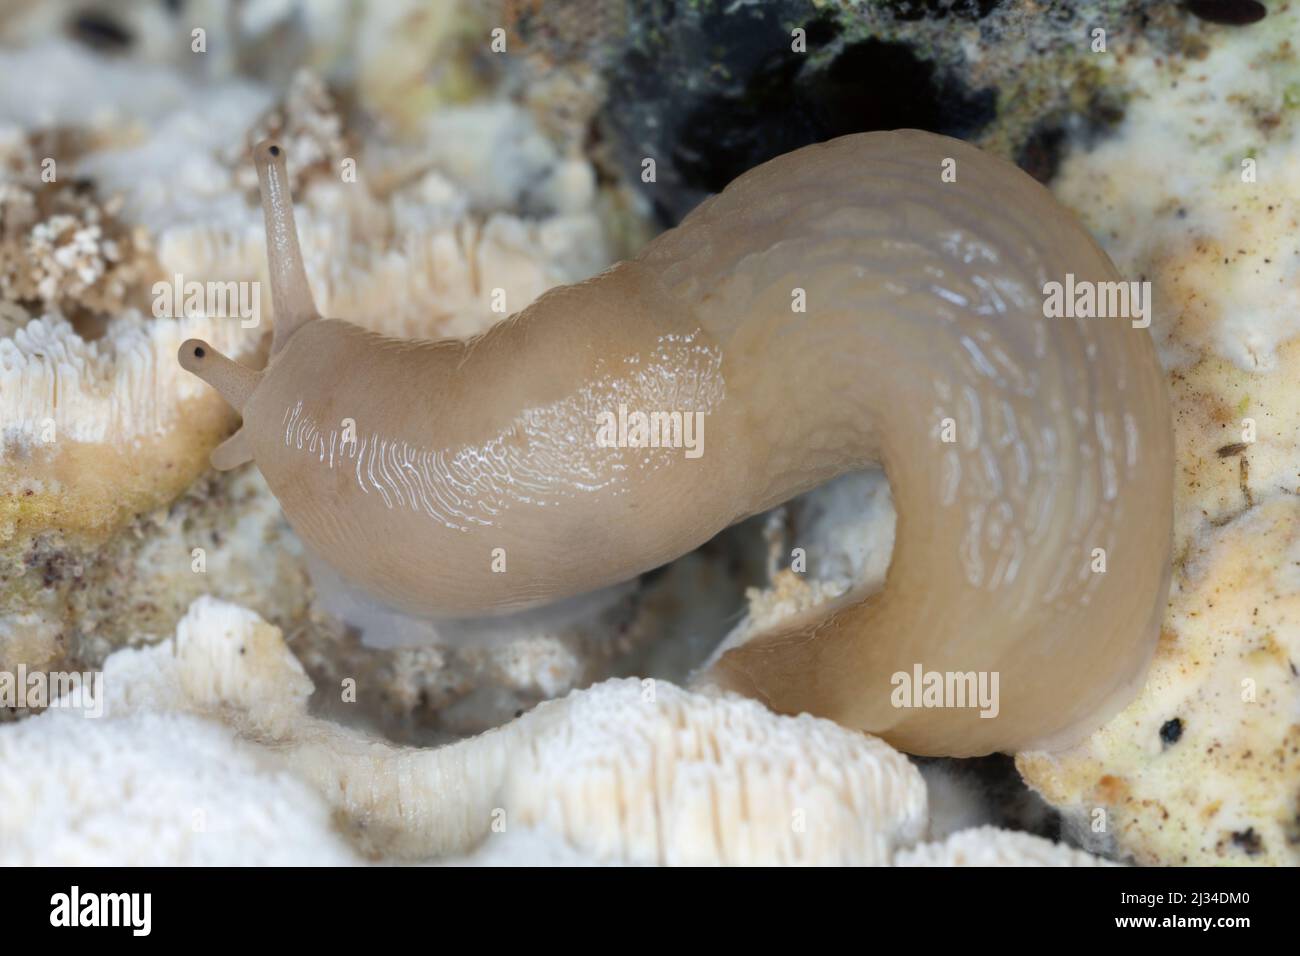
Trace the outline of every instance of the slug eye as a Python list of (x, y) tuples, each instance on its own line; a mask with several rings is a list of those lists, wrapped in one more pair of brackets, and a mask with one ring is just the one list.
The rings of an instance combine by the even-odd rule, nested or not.
[(273, 166), (284, 162), (287, 157), (284, 148), (278, 140), (270, 139), (264, 139), (253, 146), (253, 159)]
[(207, 342), (197, 339), (188, 339), (181, 344), (177, 354), (179, 364), (211, 386), (237, 410), (242, 410), (261, 378), (261, 374), (232, 361)]
[(181, 366), (197, 373), (202, 369), (206, 375), (215, 364), (220, 366), (223, 356), (207, 342), (196, 338), (192, 338), (184, 341), (178, 350), (177, 357)]

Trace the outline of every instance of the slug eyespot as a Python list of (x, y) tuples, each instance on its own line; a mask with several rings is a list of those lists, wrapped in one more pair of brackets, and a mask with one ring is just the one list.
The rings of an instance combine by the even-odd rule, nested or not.
[[(1165, 382), (1149, 333), (1127, 321), (1044, 317), (1045, 282), (1073, 279), (1115, 287), (1121, 275), (1071, 213), (1026, 173), (957, 139), (907, 130), (850, 135), (780, 156), (744, 174), (631, 259), (579, 284), (553, 290), (473, 341), (396, 341), (317, 313), (298, 246), (285, 149), (267, 140), (254, 148), (266, 228), (274, 324), (268, 369), (256, 373), (193, 341), (180, 360), (243, 413), (244, 425), (211, 458), (219, 469), (254, 460), (299, 537), (320, 559), (382, 601), (418, 615), (455, 616), (512, 612), (628, 580), (697, 548), (723, 529), (848, 472), (883, 466), (897, 515), (894, 551), (882, 591), (849, 593), (720, 650), (703, 677), (785, 713), (807, 712), (873, 733), (910, 753), (961, 756), (1066, 746), (1097, 727), (1137, 693), (1155, 648), (1169, 587), (1174, 448)], [(653, 422), (660, 440), (598, 444), (602, 417)], [(680, 452), (695, 417), (707, 422), (709, 449), (694, 457)], [(1081, 541), (1105, 551), (1109, 573), (1089, 574)], [(961, 422), (959, 442), (932, 442), (935, 421)], [(484, 553), (510, 554), (510, 573), (494, 573)], [(942, 185), (932, 173), (945, 160), (963, 170)], [(792, 310), (788, 289), (804, 293), (810, 309)]]

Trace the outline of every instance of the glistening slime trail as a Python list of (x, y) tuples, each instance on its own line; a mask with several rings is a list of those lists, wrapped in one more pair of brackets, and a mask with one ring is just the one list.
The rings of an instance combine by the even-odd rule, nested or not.
[[(1044, 290), (1049, 282), (1108, 283), (1121, 279), (1104, 253), (1051, 194), (1015, 167), (956, 140), (915, 131), (852, 135), (787, 154), (746, 173), (629, 261), (585, 282), (556, 289), (472, 341), (397, 341), (315, 313), (299, 253), (282, 149), (271, 143), (257, 147), (276, 319), (269, 367), (258, 374), (193, 340), (181, 347), (180, 361), (244, 413), (244, 427), (212, 454), (219, 469), (255, 460), (296, 531), (325, 561), (381, 599), (418, 614), (463, 615), (515, 610), (625, 580), (693, 549), (727, 526), (850, 471), (883, 463), (897, 510), (896, 543), (884, 590), (845, 597), (721, 655), (712, 676), (785, 712), (807, 711), (873, 732), (911, 753), (963, 755), (1066, 744), (1100, 724), (1137, 692), (1156, 642), (1168, 589), (1173, 455), (1165, 384), (1148, 334), (1124, 318), (1044, 318)], [(972, 708), (898, 708), (891, 704), (891, 674), (924, 670), (999, 675), (1000, 705), (992, 720)], [(705, 417), (708, 442), (694, 459), (671, 447), (608, 447), (596, 437), (603, 416), (619, 408)]]

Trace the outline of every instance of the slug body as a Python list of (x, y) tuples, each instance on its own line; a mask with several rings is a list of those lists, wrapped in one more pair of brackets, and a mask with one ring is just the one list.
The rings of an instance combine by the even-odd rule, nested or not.
[[(849, 471), (883, 464), (897, 508), (896, 543), (884, 590), (845, 597), (720, 655), (711, 676), (784, 712), (807, 711), (879, 734), (908, 752), (959, 755), (1065, 744), (1097, 726), (1135, 694), (1154, 648), (1166, 602), (1172, 513), (1172, 443), (1164, 382), (1149, 335), (1125, 318), (1045, 318), (1046, 284), (1120, 281), (1107, 256), (1046, 190), (1013, 166), (948, 137), (906, 131), (853, 135), (784, 155), (745, 174), (631, 259), (588, 281), (553, 291), (472, 341), (399, 341), (316, 315), (301, 267), (279, 147), (259, 146), (277, 325), (266, 371), (250, 372), (190, 341), (180, 358), (243, 411), (244, 428), (213, 454), (219, 468), (254, 459), (296, 531), (321, 557), (382, 600), (420, 614), (462, 615), (515, 610), (624, 580), (694, 549), (722, 529)], [(896, 676), (924, 673), (996, 675), (997, 707), (899, 705)], [(637, 447), (637, 434), (611, 434), (610, 422), (660, 413), (662, 447)], [(947, 158), (956, 159), (956, 183), (940, 179)]]

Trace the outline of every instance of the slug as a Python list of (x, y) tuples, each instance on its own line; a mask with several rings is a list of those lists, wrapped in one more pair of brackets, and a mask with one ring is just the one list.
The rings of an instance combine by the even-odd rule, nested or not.
[[(245, 369), (196, 339), (182, 345), (179, 361), (243, 413), (243, 426), (211, 455), (220, 470), (255, 461), (297, 533), (325, 562), (384, 602), (421, 615), (461, 616), (517, 610), (625, 580), (691, 551), (724, 528), (850, 471), (883, 465), (896, 504), (896, 544), (883, 590), (850, 594), (718, 656), (710, 678), (786, 713), (805, 711), (880, 735), (900, 749), (921, 754), (966, 755), (1067, 745), (1098, 726), (1136, 693), (1155, 647), (1168, 590), (1172, 519), (1172, 438), (1165, 384), (1149, 334), (1126, 318), (1046, 318), (1047, 284), (1119, 282), (1118, 271), (1073, 216), (1024, 172), (963, 142), (921, 131), (858, 133), (783, 155), (744, 174), (639, 253), (592, 279), (552, 291), (471, 341), (398, 341), (316, 313), (299, 250), (283, 149), (272, 142), (256, 146), (275, 320), (267, 369)], [(937, 694), (898, 695), (902, 683), (925, 674), (947, 679)], [(996, 706), (976, 705), (976, 678), (996, 690)]]

